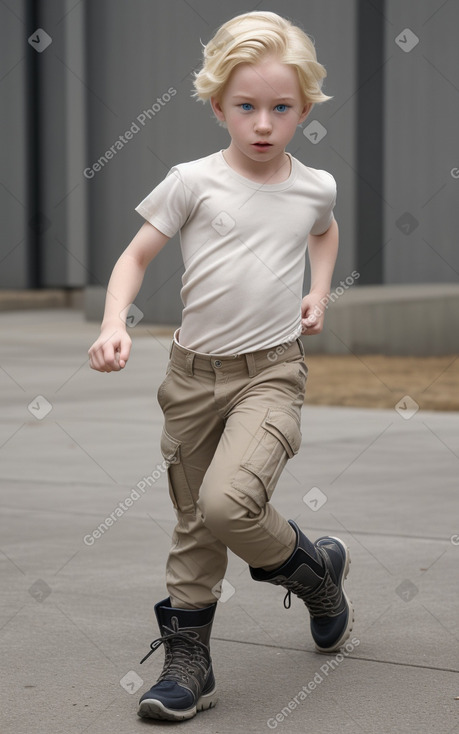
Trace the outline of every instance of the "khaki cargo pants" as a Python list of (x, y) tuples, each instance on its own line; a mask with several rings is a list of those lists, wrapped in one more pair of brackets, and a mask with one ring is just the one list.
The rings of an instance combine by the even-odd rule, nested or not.
[(189, 351), (173, 340), (165, 379), (158, 389), (158, 400), (165, 419), (161, 440), (161, 451), (168, 465), (169, 491), (177, 516), (166, 572), (166, 583), (173, 607), (201, 608), (216, 602), (226, 570), (228, 548), (253, 567), (276, 568), (290, 556), (295, 546), (295, 533), (286, 520), (277, 512), (269, 501), (281, 473), (289, 458), (298, 452), (301, 441), (300, 420), (307, 375), (300, 340), (273, 349), (232, 356), (213, 356)]

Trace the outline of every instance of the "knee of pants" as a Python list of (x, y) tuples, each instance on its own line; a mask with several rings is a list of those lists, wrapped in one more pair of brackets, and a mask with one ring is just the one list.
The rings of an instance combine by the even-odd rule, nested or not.
[(217, 538), (231, 531), (231, 526), (248, 520), (252, 520), (260, 514), (262, 509), (252, 498), (239, 490), (229, 486), (223, 490), (212, 487), (207, 488), (203, 484), (197, 504), (204, 524)]

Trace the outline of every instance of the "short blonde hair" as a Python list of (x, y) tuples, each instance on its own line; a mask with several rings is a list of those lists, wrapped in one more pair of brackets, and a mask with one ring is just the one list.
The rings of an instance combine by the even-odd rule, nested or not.
[(224, 23), (203, 49), (204, 62), (200, 71), (195, 74), (193, 95), (204, 103), (214, 96), (220, 103), (223, 91), (233, 69), (240, 63), (257, 63), (266, 55), (275, 55), (281, 63), (288, 64), (296, 68), (304, 104), (316, 104), (332, 99), (321, 91), (322, 83), (327, 73), (324, 67), (318, 62), (313, 41), (304, 31), (276, 13), (254, 11), (237, 16)]

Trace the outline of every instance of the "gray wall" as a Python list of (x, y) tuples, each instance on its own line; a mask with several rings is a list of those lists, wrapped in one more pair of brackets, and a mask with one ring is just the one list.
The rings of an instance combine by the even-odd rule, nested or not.
[[(414, 2), (387, 0), (385, 16), (386, 36), (385, 96), (386, 104), (385, 133), (385, 224), (384, 281), (390, 283), (457, 282), (459, 273), (459, 254), (456, 217), (459, 198), (459, 150), (458, 143), (459, 97), (459, 46), (456, 38), (459, 21), (459, 3), (430, 1)], [(402, 50), (393, 40), (407, 27), (420, 41), (408, 52)], [(402, 35), (410, 42), (410, 33)], [(456, 168), (456, 179), (450, 174)]]
[[(100, 0), (96, 2), (65, 0), (10, 0), (0, 4), (0, 29), (4, 62), (0, 81), (2, 98), (0, 211), (2, 222), (0, 287), (89, 287), (94, 316), (99, 316), (105, 287), (115, 260), (143, 222), (133, 208), (162, 179), (173, 164), (203, 156), (228, 145), (227, 133), (214, 122), (208, 107), (192, 99), (191, 72), (201, 62), (200, 38), (205, 44), (218, 26), (230, 17), (257, 7), (246, 3), (203, 0)], [(365, 70), (358, 68), (359, 40), (357, 19), (363, 8), (371, 11), (384, 30), (384, 137), (384, 162), (384, 187), (373, 192), (384, 201), (381, 245), (368, 242), (369, 254), (383, 245), (381, 279), (384, 283), (456, 282), (459, 266), (453, 219), (459, 183), (449, 172), (459, 166), (456, 141), (459, 82), (458, 46), (454, 36), (459, 20), (459, 4), (437, 0), (389, 0), (368, 4), (367, 0), (289, 0), (264, 3), (262, 7), (292, 18), (316, 39), (318, 55), (329, 71), (325, 89), (334, 100), (314, 109), (304, 125), (317, 118), (327, 129), (327, 135), (315, 146), (298, 130), (288, 149), (304, 163), (331, 171), (338, 182), (337, 216), (341, 233), (341, 248), (335, 275), (335, 285), (364, 262), (366, 242), (357, 243), (358, 224), (372, 215), (358, 204), (357, 187), (374, 185), (364, 180), (358, 152), (362, 139), (371, 141), (374, 130), (357, 127), (357, 104), (372, 87), (372, 73), (362, 86)], [(177, 236), (150, 266), (138, 303), (151, 322), (177, 323), (180, 312), (179, 290), (182, 268)], [(83, 175), (135, 122), (139, 129), (91, 180)], [(138, 117), (172, 86), (178, 92), (142, 126)], [(53, 40), (40, 55), (26, 40), (37, 27), (43, 27)], [(421, 40), (408, 54), (394, 40), (408, 26)], [(39, 234), (28, 223), (37, 205), (44, 224)], [(38, 78), (38, 99), (32, 107), (30, 94), (31, 68)], [(38, 162), (38, 184), (31, 187), (30, 160)], [(27, 130), (27, 120), (36, 133), (35, 159)], [(31, 18), (31, 7), (36, 9), (36, 19)]]
[(15, 12), (10, 11), (4, 4), (0, 4), (0, 30), (2, 53), (2, 60), (0, 76), (1, 113), (0, 118), (0, 218), (2, 229), (0, 241), (0, 287), (23, 288), (28, 286), (27, 271), (27, 179), (26, 150), (25, 144), (27, 136), (25, 40), (25, 26), (21, 19), (24, 13), (24, 2), (17, 0)]
[[(71, 0), (52, 0), (37, 4), (37, 18), (31, 17), (30, 9), (34, 2), (19, 1), (0, 4), (0, 25), (3, 65), (0, 87), (2, 112), (0, 124), (2, 184), (0, 198), (2, 229), (0, 260), (0, 288), (25, 288), (34, 285), (45, 287), (83, 287), (88, 281), (87, 258), (87, 231), (85, 189), (81, 169), (86, 146), (85, 103), (85, 68), (84, 4), (75, 5)], [(40, 42), (40, 35), (32, 33), (42, 27), (53, 41), (40, 53), (27, 41), (31, 35)], [(38, 263), (34, 266), (32, 253), (39, 239)], [(37, 180), (31, 173), (36, 168)]]

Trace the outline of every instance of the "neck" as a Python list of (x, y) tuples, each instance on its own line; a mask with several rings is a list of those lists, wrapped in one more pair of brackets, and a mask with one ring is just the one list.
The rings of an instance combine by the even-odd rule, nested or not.
[(269, 184), (280, 183), (288, 179), (291, 173), (291, 160), (289, 155), (284, 150), (280, 155), (269, 161), (265, 162), (256, 162), (245, 156), (239, 151), (234, 149), (231, 145), (227, 149), (223, 151), (223, 155), (228, 165), (239, 174), (249, 179), (260, 183)]

